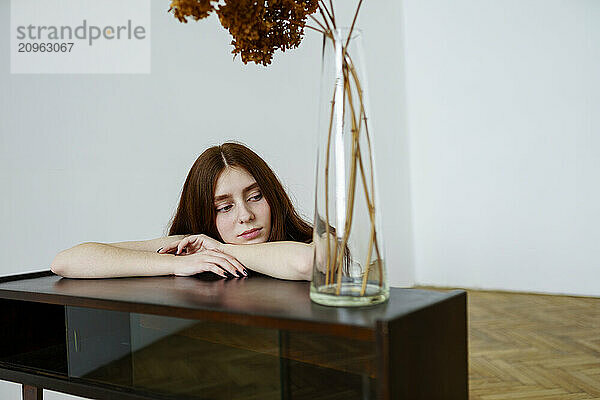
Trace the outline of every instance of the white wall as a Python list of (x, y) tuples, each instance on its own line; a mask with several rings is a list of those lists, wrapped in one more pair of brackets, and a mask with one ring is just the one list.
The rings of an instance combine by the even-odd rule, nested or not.
[(600, 185), (600, 136), (598, 116), (600, 105), (600, 3), (596, 1), (479, 1), (405, 0), (406, 71), (411, 167), (411, 186), (415, 235), (416, 282), (422, 284), (592, 295), (600, 295)]

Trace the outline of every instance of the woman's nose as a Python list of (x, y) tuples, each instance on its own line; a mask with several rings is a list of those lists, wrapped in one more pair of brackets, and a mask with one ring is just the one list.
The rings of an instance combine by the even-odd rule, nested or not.
[(250, 220), (254, 219), (254, 215), (250, 209), (245, 205), (239, 207), (238, 220), (241, 222), (252, 221)]

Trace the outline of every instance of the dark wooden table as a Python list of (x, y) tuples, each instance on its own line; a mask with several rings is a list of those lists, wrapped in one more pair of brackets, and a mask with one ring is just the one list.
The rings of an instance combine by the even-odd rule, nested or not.
[(309, 283), (279, 280), (263, 276), (225, 280), (202, 275), (194, 277), (149, 277), (102, 279), (65, 279), (46, 271), (0, 278), (0, 379), (22, 383), (24, 399), (41, 399), (43, 388), (85, 397), (103, 399), (375, 399), (468, 399), (466, 295), (464, 291), (443, 292), (392, 288), (388, 303), (363, 308), (334, 308), (313, 304), (309, 298)]

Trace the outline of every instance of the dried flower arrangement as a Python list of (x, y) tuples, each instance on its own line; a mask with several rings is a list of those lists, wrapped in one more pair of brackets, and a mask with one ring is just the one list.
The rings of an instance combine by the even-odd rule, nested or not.
[[(188, 19), (200, 20), (215, 12), (224, 28), (231, 34), (234, 58), (239, 54), (243, 63), (252, 62), (266, 66), (270, 64), (276, 50), (283, 51), (298, 47), (304, 36), (305, 28), (320, 32), (324, 39), (329, 39), (341, 45), (343, 81), (341, 87), (337, 84), (332, 96), (326, 149), (326, 158), (324, 174), (325, 187), (329, 188), (329, 156), (332, 151), (332, 129), (339, 144), (342, 133), (340, 129), (334, 129), (334, 110), (337, 96), (343, 106), (343, 113), (350, 116), (352, 140), (350, 176), (347, 187), (348, 192), (340, 197), (345, 199), (344, 216), (337, 219), (338, 229), (330, 228), (328, 189), (325, 190), (326, 238), (332, 234), (337, 237), (333, 244), (326, 240), (327, 259), (324, 285), (336, 285), (336, 294), (340, 295), (344, 265), (349, 235), (352, 225), (357, 174), (359, 170), (370, 220), (370, 238), (359, 296), (364, 296), (371, 265), (378, 266), (379, 286), (384, 287), (384, 268), (376, 233), (372, 145), (368, 127), (361, 83), (351, 56), (347, 49), (363, 0), (359, 0), (354, 15), (345, 44), (336, 34), (337, 27), (333, 0), (171, 0), (169, 11), (181, 22), (187, 23)], [(362, 132), (366, 136), (367, 154), (365, 158), (359, 142)], [(369, 180), (366, 173), (365, 162), (369, 162)], [(375, 262), (370, 261), (374, 250), (376, 254)], [(317, 26), (308, 25), (309, 17)], [(354, 98), (353, 93), (359, 98)]]
[(231, 43), (235, 49), (231, 52), (235, 55), (239, 54), (244, 63), (253, 62), (260, 64), (267, 65), (271, 63), (274, 52), (278, 49), (283, 51), (298, 47), (302, 40), (308, 16), (316, 12), (319, 7), (318, 0), (267, 0), (263, 1), (249, 0), (172, 0), (169, 10), (180, 21), (186, 23), (188, 17), (198, 20), (205, 18), (215, 11), (223, 27), (229, 31), (233, 38)]

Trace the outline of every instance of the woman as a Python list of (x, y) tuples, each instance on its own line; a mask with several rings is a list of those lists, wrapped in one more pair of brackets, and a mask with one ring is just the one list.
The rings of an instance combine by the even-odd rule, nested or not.
[(248, 269), (282, 279), (311, 280), (313, 250), (312, 241), (312, 227), (300, 218), (281, 184), (269, 166), (255, 152), (240, 144), (231, 142), (209, 148), (198, 157), (187, 176), (176, 213), (171, 222), (168, 236), (150, 240), (113, 243), (83, 243), (59, 253), (52, 263), (52, 272), (65, 277), (80, 278), (168, 275), (188, 276), (203, 272), (211, 272), (225, 278), (227, 273), (236, 277), (247, 276)]

